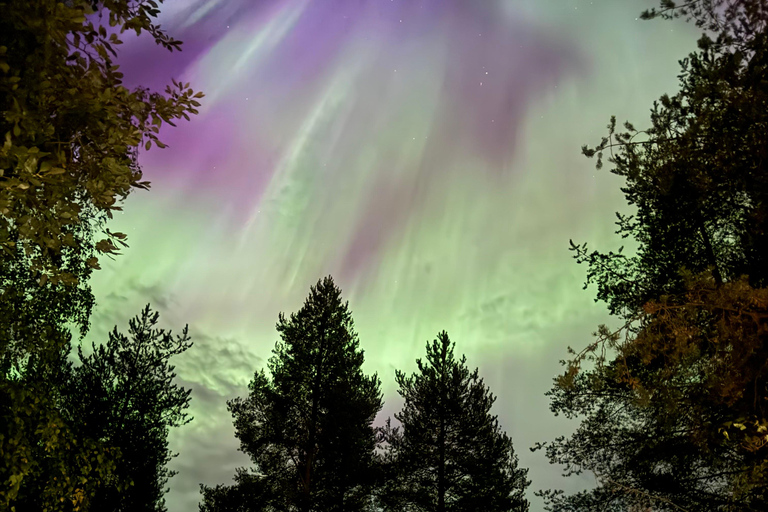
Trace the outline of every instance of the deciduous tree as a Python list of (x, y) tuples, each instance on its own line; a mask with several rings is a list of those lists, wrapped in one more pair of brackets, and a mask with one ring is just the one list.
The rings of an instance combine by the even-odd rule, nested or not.
[[(147, 188), (138, 163), (138, 149), (164, 145), (158, 138), (160, 127), (195, 113), (200, 95), (184, 84), (175, 83), (162, 94), (141, 87), (130, 90), (122, 84), (121, 70), (114, 64), (123, 31), (145, 32), (170, 51), (181, 47), (154, 22), (162, 0), (34, 0), (0, 2), (0, 482), (6, 482), (0, 492), (0, 508), (25, 499), (25, 489), (42, 489), (37, 504), (51, 510), (85, 509), (92, 490), (111, 474), (114, 460), (107, 447), (74, 431), (62, 415), (60, 382), (45, 379), (66, 373), (66, 356), (71, 348), (68, 326), (73, 324), (85, 334), (94, 299), (87, 281), (101, 254), (114, 255), (124, 244), (126, 235), (109, 231), (107, 221), (134, 188)], [(48, 488), (29, 483), (45, 474)]]
[[(122, 84), (123, 75), (114, 62), (124, 31), (146, 32), (168, 50), (180, 49), (181, 43), (168, 36), (155, 22), (161, 0), (32, 0), (23, 2), (0, 2), (0, 148), (0, 251), (15, 257), (14, 248), (20, 244), (31, 267), (42, 281), (73, 283), (77, 276), (61, 271), (60, 264), (81, 246), (97, 253), (114, 254), (122, 244), (126, 235), (109, 231), (104, 221), (121, 208), (120, 203), (134, 188), (147, 188), (137, 161), (138, 149), (164, 145), (158, 138), (159, 127), (195, 113), (201, 93), (194, 93), (187, 84), (176, 83), (163, 94), (142, 88), (130, 90)], [(78, 224), (87, 223), (92, 238), (79, 238)], [(90, 267), (98, 267), (96, 253), (87, 258)]]

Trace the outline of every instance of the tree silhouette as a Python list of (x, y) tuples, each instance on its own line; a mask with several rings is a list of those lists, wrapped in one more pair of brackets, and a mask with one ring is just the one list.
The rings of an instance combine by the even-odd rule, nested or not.
[[(382, 406), (379, 378), (362, 373), (363, 357), (347, 303), (341, 302), (341, 292), (329, 276), (314, 285), (302, 308), (288, 318), (280, 314), (277, 329), (281, 336), (268, 363), (269, 374), (260, 369), (249, 386), (249, 396), (228, 402), (242, 451), (250, 456), (254, 464), (253, 472), (239, 471), (234, 487), (202, 488), (204, 498), (200, 509), (204, 511), (245, 510), (321, 512), (366, 510), (369, 506), (374, 474), (375, 433), (371, 423)], [(248, 495), (259, 498), (249, 503), (232, 503)]]
[(122, 84), (122, 74), (114, 63), (120, 44), (118, 31), (148, 32), (155, 42), (170, 50), (179, 48), (180, 42), (171, 39), (155, 22), (159, 3), (128, 0), (83, 1), (39, 0), (27, 2), (0, 2), (0, 254), (0, 481), (8, 483), (0, 489), (0, 508), (22, 509), (22, 503), (35, 503), (33, 510), (85, 510), (94, 489), (111, 478), (115, 455), (98, 440), (87, 438), (68, 425), (60, 408), (71, 340), (69, 328), (73, 323), (85, 335), (94, 299), (87, 281), (101, 254), (114, 255), (124, 244), (125, 234), (111, 232), (106, 224), (127, 194), (138, 188), (148, 188), (138, 164), (138, 147), (163, 146), (157, 135), (160, 126), (196, 113), (198, 94), (182, 83), (160, 93), (141, 88), (130, 90)]
[(112, 485), (101, 485), (92, 500), (94, 510), (121, 512), (163, 512), (165, 508), (163, 496), (166, 492), (166, 483), (174, 473), (166, 467), (174, 455), (168, 450), (169, 428), (182, 426), (192, 420), (185, 411), (189, 406), (191, 390), (184, 389), (173, 382), (176, 375), (169, 359), (186, 351), (191, 345), (186, 326), (181, 335), (173, 336), (171, 332), (156, 327), (160, 315), (147, 305), (141, 313), (129, 322), (129, 337), (119, 333), (115, 327), (105, 345), (93, 346), (93, 352), (86, 357), (81, 348), (77, 349), (81, 364), (75, 368), (64, 398), (69, 424), (79, 432), (91, 438), (101, 440), (105, 445), (119, 450), (120, 456)]
[(768, 286), (768, 271), (764, 265), (768, 242), (768, 89), (765, 82), (768, 53), (768, 2), (764, 0), (702, 0), (687, 2), (688, 11), (664, 0), (665, 12), (693, 16), (701, 26), (719, 29), (716, 34), (704, 34), (699, 41), (699, 49), (681, 62), (680, 91), (673, 96), (665, 95), (651, 108), (651, 127), (641, 131), (628, 122), (618, 131), (615, 117), (611, 118), (608, 135), (594, 148), (582, 148), (587, 157), (597, 156), (598, 168), (602, 166), (604, 153), (610, 152), (611, 172), (625, 179), (623, 191), (629, 205), (635, 208), (634, 216), (618, 214), (617, 235), (637, 242), (637, 254), (589, 252), (585, 245), (572, 245), (577, 261), (588, 264), (587, 283), (597, 284), (597, 298), (606, 302), (611, 313), (631, 319), (648, 300), (686, 290), (681, 267), (696, 275), (709, 270), (717, 284), (746, 275), (752, 287)]
[(638, 243), (636, 254), (590, 252), (582, 245), (572, 245), (578, 262), (588, 264), (587, 283), (597, 284), (597, 295), (624, 324), (617, 330), (599, 327), (596, 341), (577, 353), (569, 348), (571, 357), (550, 394), (553, 412), (583, 421), (574, 435), (541, 445), (552, 462), (566, 465), (566, 474), (595, 473), (599, 486), (570, 496), (553, 490), (543, 492), (552, 511), (652, 509), (667, 511), (759, 511), (768, 507), (766, 476), (768, 469), (768, 341), (766, 335), (768, 269), (768, 168), (768, 3), (764, 0), (696, 0), (681, 5), (663, 0), (661, 9), (647, 13), (645, 17), (688, 17), (710, 32), (701, 37), (698, 50), (681, 62), (680, 91), (674, 96), (663, 96), (651, 111), (651, 128), (640, 131), (629, 123), (619, 133), (612, 117), (608, 134), (596, 148), (584, 148), (586, 156), (597, 156), (599, 168), (604, 152), (610, 151), (611, 171), (627, 180), (622, 192), (636, 211), (633, 216), (619, 216), (617, 233)]
[(387, 479), (379, 496), (384, 509), (432, 512), (467, 512), (480, 510), (492, 512), (524, 512), (530, 507), (523, 494), (530, 482), (526, 479), (527, 469), (520, 469), (510, 438), (500, 429), (497, 419), (490, 412), (495, 399), (479, 377), (477, 369), (471, 374), (466, 365), (466, 358), (455, 360), (452, 345), (446, 332), (441, 332), (436, 340), (427, 344), (427, 361), (417, 360), (418, 372), (408, 377), (401, 371), (395, 372), (400, 394), (405, 401), (402, 411), (394, 416), (403, 426), (392, 429), (388, 423), (382, 434), (387, 446), (383, 459)]

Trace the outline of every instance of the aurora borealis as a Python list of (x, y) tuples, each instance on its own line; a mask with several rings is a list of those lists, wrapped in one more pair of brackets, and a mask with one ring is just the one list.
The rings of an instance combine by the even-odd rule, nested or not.
[(112, 229), (128, 232), (130, 248), (93, 277), (97, 301), (90, 339), (101, 340), (114, 324), (122, 328), (148, 301), (160, 312), (163, 325), (178, 330), (188, 322), (195, 346), (176, 361), (179, 380), (192, 389), (192, 423), (171, 433), (171, 447), (179, 453), (167, 501), (170, 512), (197, 510), (198, 484), (228, 483), (235, 467), (248, 463), (237, 449), (225, 400), (245, 393), (246, 384), (267, 359), (277, 337), (274, 327), (278, 313), (296, 311), (317, 279), (331, 273), (349, 301), (369, 370), (380, 373), (386, 400), (382, 420), (399, 409), (393, 369), (412, 370), (426, 343), (444, 328), (498, 397), (494, 411), (513, 440), (522, 465), (530, 468), (532, 511), (542, 510), (533, 489), (589, 485), (590, 480), (564, 480), (531, 445), (569, 431), (569, 423), (549, 414), (546, 392), (568, 345), (583, 346), (598, 323), (608, 320), (602, 305), (593, 303), (594, 290), (582, 290), (585, 269), (574, 264), (568, 251), (568, 239), (613, 249), (613, 211), (623, 208), (619, 180), (580, 155), (580, 145), (597, 143), (611, 114), (643, 125), (653, 99), (676, 88), (677, 61), (693, 49), (697, 31), (683, 23), (637, 21), (638, 12), (656, 2), (495, 0), (167, 0), (160, 23), (185, 44), (183, 53), (173, 54), (126, 36), (121, 63), (129, 82), (161, 88), (175, 77), (206, 93), (199, 116), (161, 134), (170, 147), (141, 154), (140, 161), (153, 190), (132, 194)]

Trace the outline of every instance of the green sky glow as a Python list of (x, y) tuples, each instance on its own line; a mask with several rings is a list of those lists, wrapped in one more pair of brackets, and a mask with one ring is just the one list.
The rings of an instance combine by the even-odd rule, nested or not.
[[(194, 422), (172, 434), (172, 447), (180, 452), (168, 499), (169, 511), (196, 510), (198, 483), (225, 483), (245, 460), (238, 452), (224, 400), (244, 393), (247, 382), (270, 355), (278, 312), (297, 311), (312, 284), (331, 273), (349, 300), (369, 370), (380, 373), (387, 403), (382, 418), (396, 411), (394, 368), (412, 371), (427, 342), (444, 328), (499, 396), (495, 409), (533, 480), (532, 489), (583, 484), (559, 480), (559, 468), (549, 467), (541, 453), (530, 454), (528, 446), (568, 431), (569, 425), (550, 416), (544, 395), (568, 344), (582, 346), (606, 313), (582, 287), (585, 271), (571, 260), (567, 240), (588, 241), (592, 247), (615, 248), (613, 212), (623, 207), (617, 179), (580, 155), (580, 145), (599, 141), (611, 114), (643, 124), (653, 99), (676, 88), (677, 61), (693, 48), (696, 34), (686, 24), (636, 21), (639, 11), (654, 2), (576, 1), (491, 1), (483, 8), (456, 7), (453, 0), (425, 13), (415, 9), (425, 1), (387, 11), (340, 8), (319, 28), (317, 4), (302, 0), (264, 2), (270, 8), (257, 9), (240, 0), (209, 2), (182, 0), (169, 9), (167, 24), (195, 49), (178, 76), (208, 94), (200, 115), (166, 135), (171, 148), (142, 156), (145, 176), (153, 182), (152, 191), (133, 194), (112, 227), (128, 233), (130, 248), (114, 262), (106, 262), (92, 280), (98, 302), (89, 339), (102, 340), (113, 325), (124, 326), (148, 301), (160, 311), (162, 324), (177, 330), (188, 322), (195, 346), (176, 361), (179, 378), (192, 389)], [(125, 66), (129, 72), (164, 78), (160, 65), (137, 66), (147, 48), (135, 47)], [(531, 495), (534, 512), (542, 505)]]

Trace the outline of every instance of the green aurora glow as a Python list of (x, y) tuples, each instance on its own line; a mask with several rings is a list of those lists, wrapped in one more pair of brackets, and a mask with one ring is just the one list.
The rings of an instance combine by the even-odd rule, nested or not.
[[(331, 273), (349, 300), (369, 370), (380, 374), (387, 403), (381, 419), (398, 410), (393, 369), (413, 370), (426, 342), (444, 328), (498, 397), (495, 409), (533, 480), (532, 488), (589, 486), (589, 480), (564, 482), (540, 453), (530, 454), (528, 446), (568, 431), (568, 422), (551, 417), (545, 396), (567, 345), (583, 346), (598, 323), (606, 321), (604, 306), (593, 303), (593, 291), (583, 291), (584, 269), (574, 263), (568, 250), (568, 238), (613, 249), (613, 211), (623, 208), (619, 180), (580, 155), (580, 145), (599, 141), (611, 114), (643, 124), (653, 99), (676, 88), (677, 61), (693, 48), (697, 33), (686, 24), (636, 21), (639, 11), (655, 2), (490, 0), (481, 7), (457, 7), (459, 0), (446, 1), (425, 14), (416, 9), (436, 2), (414, 0), (384, 13), (348, 7), (355, 2), (328, 1), (339, 9), (328, 14), (310, 0), (270, 1), (257, 9), (244, 0), (171, 1), (163, 23), (191, 48), (177, 77), (208, 93), (199, 117), (165, 135), (171, 148), (143, 155), (144, 175), (154, 183), (151, 192), (132, 195), (111, 228), (128, 233), (130, 248), (113, 262), (104, 262), (92, 281), (98, 302), (89, 339), (102, 340), (115, 323), (122, 329), (147, 301), (160, 311), (163, 325), (178, 329), (188, 322), (195, 346), (176, 361), (180, 381), (193, 388), (192, 423), (172, 433), (171, 447), (180, 452), (167, 499), (170, 512), (196, 510), (198, 483), (225, 483), (245, 460), (238, 452), (225, 400), (244, 393), (247, 382), (271, 354), (278, 312), (297, 311), (313, 283)], [(151, 65), (147, 47), (127, 44), (126, 74), (166, 82), (162, 59)], [(467, 43), (480, 26), (490, 43)], [(413, 24), (401, 35), (397, 18)], [(532, 511), (543, 506), (531, 493)]]

